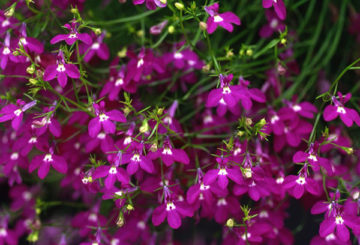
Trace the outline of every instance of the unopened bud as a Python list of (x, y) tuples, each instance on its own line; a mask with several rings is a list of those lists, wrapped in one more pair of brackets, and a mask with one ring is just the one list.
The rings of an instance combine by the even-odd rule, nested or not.
[(200, 29), (204, 31), (207, 29), (207, 24), (206, 23), (201, 21), (199, 24)]
[(34, 243), (38, 241), (39, 237), (39, 232), (40, 231), (36, 230), (32, 232), (28, 235), (27, 240), (32, 243)]
[(280, 76), (281, 75), (285, 75), (286, 71), (286, 69), (280, 64), (278, 64), (277, 69), (277, 70)]
[(76, 8), (71, 8), (71, 13), (76, 14), (78, 13), (78, 9)]
[(346, 153), (350, 155), (354, 153), (354, 151), (352, 147), (342, 147), (343, 150), (347, 152)]
[(147, 120), (144, 120), (141, 127), (140, 126), (139, 130), (141, 133), (145, 133), (149, 131), (149, 126)]
[(178, 2), (177, 2), (174, 4), (177, 9), (179, 10), (183, 10), (184, 9), (184, 5), (182, 3)]
[(161, 0), (159, 1), (163, 4), (167, 4), (167, 0)]
[(251, 118), (247, 118), (246, 117), (245, 122), (247, 126), (251, 126), (252, 124), (252, 119)]
[(244, 56), (245, 52), (242, 48), (239, 52), (240, 57), (241, 56)]
[(130, 211), (134, 210), (134, 209), (133, 205), (129, 204), (126, 206), (126, 209)]
[(155, 143), (151, 145), (150, 150), (152, 152), (156, 152), (158, 148), (156, 143)]
[(92, 176), (90, 176), (87, 178), (89, 183), (92, 183), (93, 181), (93, 180)]
[(164, 108), (158, 108), (157, 113), (157, 115), (162, 115), (164, 110)]
[(102, 31), (101, 30), (100, 28), (96, 28), (94, 31), (94, 32), (96, 35), (100, 35)]
[(31, 78), (30, 77), (29, 82), (31, 85), (37, 85), (38, 84), (38, 80)]
[(127, 51), (127, 47), (123, 47), (122, 50), (121, 50), (117, 53), (118, 57), (122, 58), (126, 57)]
[(142, 30), (138, 30), (136, 34), (137, 34), (138, 37), (143, 37), (144, 35), (144, 31)]
[(26, 70), (27, 73), (29, 74), (33, 74), (35, 71), (35, 66), (33, 65), (29, 66), (28, 66)]
[(227, 51), (226, 56), (228, 58), (230, 58), (234, 56), (234, 54), (232, 50), (228, 50), (230, 51)]
[(209, 72), (211, 68), (210, 65), (211, 64), (207, 64), (202, 67), (202, 71), (207, 73), (208, 72)]
[(247, 57), (248, 56), (252, 56), (253, 54), (253, 50), (251, 49), (247, 49), (246, 52)]
[(266, 122), (265, 118), (262, 118), (258, 123), (262, 128), (266, 123)]
[(17, 51), (15, 51), (12, 53), (14, 57), (15, 56), (19, 56), (20, 55), (19, 51), (15, 50)]
[(288, 41), (284, 38), (283, 37), (280, 41), (281, 44), (285, 45), (287, 42)]
[(241, 137), (242, 136), (244, 135), (244, 131), (238, 131), (237, 136)]
[(116, 222), (116, 224), (118, 227), (122, 227), (125, 223), (125, 221), (122, 213), (120, 213), (118, 218)]
[(171, 34), (173, 34), (175, 31), (175, 29), (173, 25), (170, 25), (168, 28), (168, 32)]
[(230, 228), (232, 228), (235, 224), (234, 220), (231, 218), (229, 218), (226, 223), (226, 226)]

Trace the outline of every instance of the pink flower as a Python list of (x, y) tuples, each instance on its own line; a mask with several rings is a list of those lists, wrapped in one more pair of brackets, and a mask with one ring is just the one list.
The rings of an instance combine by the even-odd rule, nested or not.
[(284, 4), (283, 0), (263, 0), (262, 3), (264, 8), (271, 8), (273, 6), (276, 13), (278, 17), (282, 20), (284, 20), (286, 17), (286, 8)]
[(117, 167), (115, 163), (115, 165), (108, 166), (110, 165), (103, 165), (96, 168), (94, 172), (92, 177), (95, 179), (103, 178), (106, 177), (104, 183), (106, 188), (109, 189), (113, 187), (116, 181), (116, 180), (124, 184), (128, 184), (130, 180), (129, 177), (124, 169)]
[(205, 6), (205, 10), (210, 16), (207, 21), (207, 31), (210, 35), (211, 34), (215, 31), (218, 26), (220, 26), (227, 30), (227, 31), (232, 32), (233, 28), (232, 24), (239, 25), (241, 24), (240, 19), (235, 14), (231, 12), (227, 12), (219, 14), (218, 12), (219, 8), (219, 4), (218, 3), (214, 3), (214, 4), (209, 6)]
[(273, 10), (266, 10), (265, 14), (268, 21), (268, 23), (261, 28), (259, 32), (259, 35), (264, 38), (270, 37), (274, 32), (283, 32), (285, 29), (285, 25), (277, 16), (274, 12)]
[[(286, 177), (285, 177), (284, 181), (283, 186), (289, 193), (291, 195), (295, 198), (298, 199), (302, 197), (305, 191), (305, 190), (310, 193), (317, 196), (321, 194), (321, 191), (319, 186), (317, 182), (303, 173), (300, 173), (300, 174), (296, 176), (294, 175), (290, 175)], [(304, 172), (306, 171), (301, 171)]]
[(360, 125), (360, 117), (357, 111), (353, 109), (348, 108), (344, 106), (345, 103), (350, 100), (351, 96), (350, 92), (344, 96), (339, 92), (338, 91), (339, 100), (337, 100), (333, 95), (332, 100), (334, 104), (335, 105), (328, 105), (325, 109), (323, 113), (324, 120), (327, 121), (331, 121), (335, 119), (339, 116), (340, 116), (340, 118), (347, 127), (351, 127), (354, 121), (359, 127)]
[(20, 127), (23, 117), (23, 112), (24, 112), (32, 107), (36, 105), (37, 101), (35, 100), (26, 104), (25, 103), (25, 102), (19, 99), (18, 101), (17, 99), (17, 105), (10, 104), (3, 107), (0, 111), (0, 123), (3, 122), (11, 120), (11, 125), (14, 130), (18, 130)]
[(172, 147), (169, 140), (165, 140), (162, 147), (160, 148), (155, 152), (150, 152), (148, 155), (150, 159), (154, 159), (159, 158), (163, 161), (166, 166), (170, 166), (175, 162), (179, 162), (185, 164), (189, 164), (190, 160), (185, 151), (181, 149), (176, 149)]
[(66, 86), (68, 78), (69, 77), (76, 79), (80, 78), (80, 73), (76, 65), (72, 64), (65, 63), (65, 62), (62, 50), (60, 50), (58, 56), (56, 65), (48, 65), (45, 70), (44, 73), (43, 77), (44, 81), (49, 81), (55, 78), (57, 78), (58, 81), (61, 87), (63, 88)]
[(65, 41), (68, 45), (72, 45), (73, 44), (78, 40), (79, 40), (89, 45), (91, 44), (92, 40), (89, 34), (85, 33), (79, 33), (77, 29), (78, 23), (77, 25), (76, 20), (72, 20), (71, 23), (72, 24), (65, 24), (64, 27), (69, 30), (69, 33), (67, 34), (59, 34), (52, 38), (50, 41), (51, 44), (55, 44), (61, 41)]

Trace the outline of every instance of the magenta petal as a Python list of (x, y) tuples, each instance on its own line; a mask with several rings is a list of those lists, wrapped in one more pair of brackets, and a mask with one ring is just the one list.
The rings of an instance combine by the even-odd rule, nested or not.
[(130, 175), (132, 175), (138, 171), (139, 163), (134, 161), (130, 161), (130, 162), (127, 166), (127, 173)]
[(79, 33), (77, 34), (79, 39), (80, 40), (89, 45), (92, 43), (92, 39), (90, 35), (86, 33)]
[(301, 151), (298, 151), (298, 153), (297, 151), (293, 157), (293, 162), (297, 163), (301, 163), (306, 161), (308, 157), (309, 154), (306, 153)]
[(154, 209), (152, 216), (152, 222), (154, 225), (155, 226), (159, 226), (165, 219), (167, 214), (165, 208), (165, 204), (163, 204)]
[(345, 111), (346, 109), (346, 113), (345, 114), (341, 114), (340, 112), (340, 118), (347, 127), (351, 127), (353, 123), (352, 117), (351, 119), (349, 112), (348, 114), (348, 110), (346, 107)]
[(44, 156), (41, 156), (37, 155), (39, 156), (35, 156), (31, 161), (29, 165), (29, 170), (30, 174), (32, 172), (42, 164), (42, 160)]
[(77, 65), (71, 64), (67, 64), (63, 65), (65, 66), (65, 71), (68, 76), (72, 78), (76, 79), (80, 78), (80, 74), (79, 69), (75, 66)]
[(68, 78), (67, 77), (65, 73), (66, 72), (58, 72), (58, 74), (57, 79), (61, 87), (64, 88), (66, 86)]
[(40, 179), (44, 179), (47, 175), (50, 169), (50, 163), (48, 162), (43, 161), (38, 170), (38, 175)]
[(212, 34), (216, 29), (218, 25), (218, 24), (214, 22), (214, 17), (209, 17), (207, 21), (207, 32), (210, 34)]
[(112, 134), (116, 132), (116, 127), (114, 123), (108, 120), (106, 120), (102, 122), (103, 127), (104, 131), (108, 134)]
[(221, 89), (213, 89), (215, 90), (211, 90), (208, 96), (206, 104), (206, 107), (213, 107), (217, 105), (221, 99), (222, 97), (222, 93)]
[(187, 192), (186, 199), (189, 204), (190, 204), (194, 203), (199, 196), (200, 194), (200, 188), (199, 184), (197, 184), (195, 185), (190, 187)]
[(314, 180), (310, 178), (307, 178), (306, 181), (305, 187), (308, 192), (314, 195), (316, 195), (316, 196), (321, 194), (321, 191), (317, 182)]
[(262, 4), (264, 8), (268, 8), (272, 7), (273, 3), (273, 0), (263, 0), (262, 3)]
[(231, 12), (225, 12), (221, 14), (220, 13), (220, 17), (221, 17), (227, 22), (232, 23), (236, 25), (240, 25), (241, 24), (240, 19), (238, 16)]
[(173, 151), (173, 156), (175, 160), (181, 163), (185, 164), (189, 164), (190, 162), (189, 158), (185, 152), (184, 150), (180, 149), (175, 149), (171, 150)]
[(57, 156), (53, 156), (54, 161), (51, 163), (53, 164), (51, 164), (54, 169), (63, 174), (65, 174), (67, 171), (67, 164), (64, 158), (62, 157)]
[(104, 182), (105, 186), (107, 189), (111, 189), (114, 185), (116, 180), (116, 176), (113, 174), (109, 174), (105, 180)]
[(293, 196), (297, 199), (301, 198), (304, 193), (304, 186), (299, 184), (296, 184), (293, 189), (292, 192)]
[(48, 66), (47, 66), (44, 72), (43, 76), (43, 80), (45, 81), (49, 81), (55, 78), (57, 74), (58, 73), (56, 69), (58, 67), (55, 65), (50, 65)]
[(284, 4), (283, 0), (277, 0), (277, 3), (274, 4), (274, 9), (278, 17), (282, 20), (284, 20), (286, 17), (286, 8)]
[(59, 122), (57, 120), (53, 119), (52, 118), (51, 124), (49, 126), (50, 132), (56, 137), (60, 137), (61, 133), (61, 126)]
[(240, 184), (244, 181), (241, 180), (243, 180), (242, 175), (240, 171), (240, 170), (235, 169), (233, 168), (229, 168), (228, 170), (227, 168), (228, 176), (229, 178), (235, 182), (239, 184)]
[(167, 212), (167, 218), (169, 226), (174, 229), (178, 229), (181, 225), (181, 219), (179, 214), (174, 210), (171, 210)]
[(319, 201), (315, 203), (315, 204), (311, 209), (311, 214), (318, 214), (323, 213), (327, 211), (329, 207), (329, 203), (327, 203), (323, 201)]
[(336, 234), (339, 239), (344, 242), (347, 242), (350, 238), (350, 234), (348, 230), (344, 224), (339, 224), (341, 225), (336, 225)]
[(109, 173), (110, 166), (108, 166), (102, 165), (104, 166), (100, 166), (95, 169), (92, 175), (92, 178), (96, 179), (104, 177), (108, 175)]
[(67, 35), (65, 34), (61, 34), (57, 35), (50, 40), (51, 45), (52, 44), (55, 44), (66, 39), (64, 38), (67, 38)]
[(112, 110), (105, 113), (107, 114), (105, 115), (109, 116), (110, 119), (114, 121), (121, 122), (126, 122), (126, 119), (123, 113), (117, 110)]
[(13, 129), (16, 131), (19, 129), (23, 118), (23, 114), (22, 112), (19, 116), (15, 116), (11, 123)]
[(130, 179), (126, 171), (122, 168), (117, 168), (117, 172), (116, 176), (118, 180), (119, 181), (124, 184), (128, 184), (130, 181)]
[(152, 161), (146, 158), (147, 157), (142, 157), (140, 164), (140, 167), (145, 170), (145, 171), (149, 173), (153, 173), (155, 172), (155, 168)]
[(214, 183), (218, 176), (219, 169), (213, 169), (211, 170), (210, 170), (205, 174), (204, 179), (204, 184), (207, 185)]
[(91, 119), (88, 125), (88, 131), (90, 136), (94, 138), (95, 137), (98, 135), (101, 129), (101, 125), (99, 121), (99, 118), (97, 117), (92, 119)]
[(220, 175), (218, 176), (218, 180), (217, 182), (219, 186), (221, 189), (225, 189), (227, 187), (228, 183), (228, 178), (224, 175)]
[(331, 121), (335, 119), (338, 115), (336, 106), (330, 105), (328, 105), (325, 109), (323, 113), (323, 117), (325, 121)]

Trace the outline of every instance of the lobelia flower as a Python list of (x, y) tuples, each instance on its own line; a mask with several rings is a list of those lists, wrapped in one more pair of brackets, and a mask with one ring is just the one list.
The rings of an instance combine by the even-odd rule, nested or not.
[(176, 110), (178, 105), (178, 101), (176, 99), (172, 104), (170, 108), (164, 112), (167, 115), (162, 119), (162, 123), (159, 125), (158, 126), (158, 133), (163, 134), (167, 133), (170, 129), (171, 130), (177, 133), (181, 133), (182, 131), (182, 129), (180, 123), (174, 118)]
[(107, 177), (106, 178), (104, 182), (105, 186), (107, 189), (111, 189), (114, 185), (116, 181), (117, 180), (123, 184), (128, 184), (130, 180), (129, 176), (123, 168), (118, 167), (122, 157), (121, 152), (117, 155), (117, 160), (116, 158), (115, 163), (110, 166), (108, 165), (103, 165), (96, 168), (93, 173), (92, 176), (95, 180), (96, 179)]
[(293, 158), (293, 162), (297, 163), (301, 163), (305, 162), (309, 163), (315, 172), (319, 171), (321, 166), (326, 170), (329, 175), (331, 175), (333, 171), (332, 170), (331, 165), (328, 159), (321, 157), (320, 158), (316, 152), (316, 148), (318, 148), (318, 145), (315, 149), (315, 144), (311, 142), (308, 153), (302, 151), (298, 151), (294, 154)]
[(288, 192), (292, 196), (297, 199), (301, 198), (303, 195), (305, 190), (310, 193), (316, 196), (320, 195), (321, 193), (320, 187), (316, 181), (310, 177), (308, 177), (306, 172), (307, 166), (305, 165), (301, 173), (300, 172), (298, 176), (292, 175), (286, 176), (284, 180), (283, 186)]
[(268, 8), (274, 7), (275, 12), (280, 19), (283, 20), (286, 18), (286, 8), (284, 3), (283, 0), (263, 0), (262, 3), (263, 7), (267, 9)]
[(149, 152), (148, 157), (153, 160), (157, 158), (161, 158), (161, 159), (164, 163), (166, 166), (170, 166), (175, 162), (179, 162), (185, 164), (189, 164), (190, 160), (188, 156), (184, 150), (180, 149), (176, 149), (172, 147), (169, 139), (166, 139), (164, 142), (162, 147), (160, 148), (155, 152)]
[(16, 232), (8, 228), (9, 216), (10, 215), (2, 215), (2, 217), (0, 219), (0, 244), (17, 245), (18, 243), (18, 236)]
[(105, 111), (105, 103), (106, 102), (102, 101), (98, 104), (93, 103), (93, 107), (95, 111), (96, 117), (90, 120), (90, 121), (88, 125), (88, 131), (90, 136), (94, 138), (95, 137), (100, 133), (101, 129), (103, 129), (105, 133), (110, 134), (114, 134), (116, 130), (116, 125), (111, 121), (122, 122), (126, 122), (126, 119), (122, 112), (118, 110), (114, 109), (109, 111)]
[(225, 12), (220, 14), (218, 11), (219, 11), (219, 4), (217, 3), (213, 3), (215, 4), (208, 6), (204, 6), (205, 10), (210, 16), (207, 21), (207, 31), (210, 35), (211, 34), (215, 31), (218, 26), (220, 26), (227, 30), (227, 31), (232, 32), (233, 28), (232, 24), (238, 25), (242, 24), (238, 16), (231, 12)]
[(43, 53), (44, 49), (44, 47), (42, 43), (38, 40), (34, 38), (30, 37), (27, 37), (26, 28), (26, 24), (24, 23), (22, 23), (22, 25), (20, 29), (20, 32), (21, 34), (18, 41), (19, 46), (23, 46), (26, 51), (31, 51), (37, 54), (39, 54)]
[(165, 20), (160, 23), (151, 27), (149, 32), (151, 33), (149, 34), (156, 35), (162, 34), (161, 33), (167, 24), (168, 22), (168, 20)]
[(34, 171), (34, 170), (38, 168), (38, 175), (40, 179), (44, 179), (47, 175), (49, 171), (51, 166), (57, 171), (63, 174), (66, 174), (68, 168), (67, 163), (63, 157), (54, 154), (53, 148), (50, 148), (48, 152), (48, 153), (40, 155), (36, 155), (31, 161), (29, 165), (29, 171), (30, 173)]
[(0, 123), (3, 122), (11, 120), (11, 125), (14, 130), (18, 130), (20, 127), (23, 117), (23, 112), (24, 112), (32, 107), (36, 105), (37, 101), (35, 100), (31, 102), (27, 103), (19, 99), (16, 101), (16, 105), (10, 104), (3, 107), (0, 111)]
[(269, 37), (275, 32), (283, 32), (285, 29), (285, 25), (277, 15), (271, 10), (266, 10), (265, 15), (268, 22), (268, 23), (261, 28), (259, 32), (260, 37), (265, 38)]
[(79, 33), (77, 29), (78, 25), (79, 24), (75, 22), (77, 21), (72, 19), (71, 24), (65, 24), (64, 27), (70, 32), (67, 34), (59, 34), (52, 38), (50, 41), (51, 44), (55, 44), (61, 41), (65, 41), (68, 45), (72, 45), (73, 44), (78, 40), (83, 42), (89, 45), (91, 45), (92, 41), (91, 37), (89, 34), (85, 33)]
[(241, 88), (241, 92), (239, 98), (243, 107), (247, 110), (250, 110), (252, 107), (252, 100), (256, 101), (260, 103), (264, 103), (266, 102), (266, 98), (265, 96), (260, 89), (254, 88), (249, 89), (248, 87), (250, 83), (250, 81), (245, 80), (241, 75), (239, 78), (239, 87)]
[(219, 75), (220, 83), (220, 88), (215, 89), (211, 90), (208, 96), (206, 103), (206, 107), (213, 107), (217, 106), (217, 112), (219, 116), (223, 116), (226, 112), (227, 108), (233, 111), (240, 99), (240, 97), (243, 97), (243, 93), (244, 91), (241, 86), (237, 85), (230, 85), (230, 83), (233, 78), (233, 74), (229, 74), (227, 77), (221, 74)]
[(109, 49), (108, 47), (103, 41), (105, 34), (103, 31), (97, 38), (94, 33), (95, 39), (95, 41), (90, 45), (83, 45), (86, 46), (81, 48), (83, 48), (85, 52), (84, 59), (85, 62), (89, 62), (94, 56), (96, 54), (100, 59), (104, 60), (108, 60), (110, 55), (109, 53)]
[(331, 121), (335, 119), (339, 116), (340, 116), (340, 118), (347, 127), (351, 127), (354, 121), (359, 127), (360, 125), (360, 117), (357, 111), (353, 109), (345, 107), (344, 104), (350, 100), (351, 96), (350, 92), (344, 96), (343, 97), (342, 93), (338, 92), (338, 95), (339, 99), (338, 101), (334, 95), (332, 98), (332, 102), (333, 100), (334, 105), (327, 105), (325, 109), (324, 108), (323, 116), (325, 121)]
[(239, 170), (235, 168), (231, 168), (226, 166), (229, 159), (223, 157), (219, 158), (219, 156), (216, 160), (220, 168), (216, 169), (212, 169), (207, 172), (204, 177), (204, 183), (205, 185), (209, 185), (215, 182), (216, 181), (219, 187), (223, 189), (227, 188), (228, 182), (228, 178), (239, 184), (241, 183), (242, 176), (240, 170)]
[(170, 194), (170, 189), (166, 186), (164, 186), (164, 203), (154, 209), (152, 216), (152, 222), (155, 226), (159, 226), (165, 219), (166, 218), (170, 227), (174, 229), (178, 229), (181, 225), (181, 216), (186, 217), (192, 217), (193, 215), (193, 210), (185, 203), (187, 202), (175, 200), (176, 199), (174, 195)]
[(96, 137), (92, 138), (90, 136), (90, 138), (86, 143), (86, 152), (91, 152), (95, 150), (100, 146), (101, 150), (105, 153), (109, 151), (112, 147), (114, 143), (112, 137), (104, 132), (99, 132)]
[(128, 163), (127, 168), (127, 172), (130, 176), (134, 174), (138, 171), (139, 167), (149, 173), (154, 173), (155, 169), (153, 163), (150, 159), (149, 157), (142, 155), (141, 151), (140, 151), (136, 149), (131, 153), (124, 153), (122, 157), (122, 163), (124, 164)]
[(61, 135), (61, 127), (60, 123), (54, 118), (55, 111), (54, 113), (55, 107), (57, 102), (55, 101), (53, 106), (49, 107), (46, 107), (42, 110), (48, 115), (46, 115), (40, 120), (33, 120), (32, 123), (31, 127), (35, 130), (37, 136), (41, 136), (41, 135), (45, 134), (48, 129), (49, 129), (50, 133), (56, 137), (60, 137)]
[(306, 102), (295, 103), (287, 101), (284, 102), (296, 113), (303, 117), (308, 118), (313, 118), (315, 113), (317, 113), (317, 108), (309, 102), (304, 101)]
[(147, 8), (151, 10), (155, 10), (157, 6), (158, 7), (162, 8), (166, 7), (167, 3), (167, 0), (133, 0), (133, 4), (135, 5), (139, 5), (144, 3), (145, 2)]
[(80, 232), (80, 236), (84, 237), (88, 235), (92, 232), (92, 228), (90, 227), (105, 226), (107, 222), (107, 221), (106, 217), (105, 217), (99, 213), (100, 206), (97, 204), (94, 205), (91, 210), (77, 213), (73, 219), (72, 218), (71, 224), (73, 227), (78, 228), (80, 229), (79, 234)]
[(43, 77), (44, 81), (49, 81), (55, 78), (57, 78), (58, 82), (63, 89), (65, 87), (67, 83), (68, 77), (76, 79), (80, 78), (80, 74), (79, 70), (76, 65), (67, 63), (66, 64), (62, 50), (60, 50), (57, 58), (56, 65), (48, 65), (45, 70), (44, 73)]
[(219, 197), (216, 202), (216, 205), (213, 207), (212, 212), (214, 215), (215, 221), (220, 224), (224, 224), (229, 217), (238, 215), (238, 214), (240, 210), (240, 205), (238, 201), (235, 197), (231, 196), (226, 196), (228, 197)]
[(9, 60), (14, 61), (12, 62), (17, 62), (19, 61), (18, 57), (14, 56), (12, 51), (11, 50), (11, 39), (10, 34), (11, 33), (7, 32), (2, 46), (3, 46), (0, 50), (0, 68), (4, 70), (7, 66)]

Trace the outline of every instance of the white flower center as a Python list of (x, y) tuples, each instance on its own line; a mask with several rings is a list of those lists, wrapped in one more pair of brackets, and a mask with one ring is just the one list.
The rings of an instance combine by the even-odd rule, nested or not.
[(137, 223), (137, 227), (142, 230), (144, 230), (146, 227), (146, 225), (144, 221), (140, 221)]
[(234, 151), (233, 155), (236, 156), (242, 152), (241, 148), (239, 147), (237, 147)]
[(4, 20), (2, 23), (2, 27), (6, 27), (6, 26), (10, 25), (10, 23), (8, 19)]
[(109, 118), (109, 116), (108, 116), (103, 113), (99, 115), (99, 121), (102, 122), (107, 121)]
[(140, 162), (140, 155), (138, 154), (134, 154), (131, 159), (131, 160), (136, 162)]
[(82, 178), (82, 183), (84, 184), (88, 184), (89, 181), (87, 177), (83, 177), (85, 178)]
[(276, 180), (277, 185), (278, 184), (282, 184), (284, 182), (284, 178), (282, 177), (278, 177)]
[(19, 158), (19, 154), (16, 152), (15, 152), (11, 154), (10, 159), (13, 160), (17, 160)]
[(65, 68), (63, 64), (59, 64), (56, 69), (58, 72), (64, 72), (65, 70)]
[(316, 162), (318, 161), (317, 157), (315, 155), (311, 154), (310, 154), (308, 158), (308, 159), (313, 161)]
[[(295, 112), (301, 111), (301, 107), (299, 105), (295, 105), (292, 107)], [(277, 21), (277, 20), (276, 19), (276, 21)]]
[(80, 168), (76, 168), (74, 171), (74, 175), (76, 175), (76, 176), (80, 174), (81, 170)]
[(106, 135), (104, 132), (100, 132), (97, 136), (97, 138), (101, 140), (105, 139)]
[(25, 191), (22, 196), (25, 201), (30, 201), (32, 197), (32, 196), (31, 192), (27, 191)]
[(91, 49), (95, 49), (95, 50), (99, 49), (100, 45), (99, 43), (95, 42), (96, 43), (92, 44)]
[(23, 45), (27, 45), (27, 41), (26, 40), (23, 36), (22, 38), (20, 38), (19, 42)]
[(170, 202), (166, 204), (166, 211), (169, 211), (177, 209), (176, 208), (176, 207), (173, 202)]
[(218, 175), (226, 176), (228, 173), (226, 169), (225, 168), (221, 168), (218, 173)]
[(243, 171), (243, 175), (247, 178), (251, 178), (252, 176), (252, 172), (251, 168), (245, 168)]
[(214, 18), (214, 22), (217, 23), (224, 21), (223, 20), (223, 18), (218, 15), (215, 15)]
[(304, 185), (306, 182), (304, 177), (300, 176), (296, 181), (299, 185)]
[(137, 68), (141, 67), (144, 63), (144, 61), (145, 60), (142, 59), (138, 60), (137, 64)]
[(211, 187), (209, 185), (205, 185), (202, 183), (201, 182), (200, 189), (200, 190), (205, 191), (203, 190), (207, 190)]
[(222, 97), (219, 102), (221, 104), (226, 105), (226, 103)]
[(53, 160), (52, 155), (50, 154), (46, 154), (43, 160), (43, 161), (48, 162), (52, 162)]
[(278, 20), (277, 19), (273, 19), (270, 23), (270, 27), (273, 29), (275, 29), (278, 25)]
[(130, 144), (132, 141), (132, 140), (131, 136), (129, 136), (125, 138), (124, 141), (124, 145)]
[(207, 124), (213, 122), (213, 117), (210, 115), (206, 115), (208, 116), (205, 116), (203, 120), (204, 124)]
[(188, 63), (190, 66), (194, 66), (196, 62), (192, 60), (188, 60)]
[(341, 114), (346, 114), (346, 112), (344, 108), (345, 107), (339, 106), (337, 108), (337, 112)]
[(271, 119), (271, 123), (273, 124), (278, 121), (279, 121), (280, 118), (276, 115), (274, 115)]
[(74, 39), (72, 38), (77, 38), (77, 34), (75, 33), (71, 33), (69, 36), (69, 38)]
[(76, 150), (80, 149), (81, 144), (78, 142), (77, 141), (74, 145), (74, 147)]
[(31, 137), (28, 142), (28, 143), (32, 144), (37, 143), (37, 137)]
[(325, 239), (327, 241), (332, 241), (336, 239), (335, 235), (332, 233), (328, 235), (327, 235)]
[(91, 221), (95, 222), (99, 219), (98, 218), (96, 213), (92, 213), (88, 216), (88, 220)]
[(117, 172), (116, 167), (111, 167), (109, 170), (109, 174), (116, 174)]
[(340, 216), (336, 216), (335, 223), (339, 225), (343, 224), (344, 222), (343, 218)]
[(172, 155), (173, 154), (171, 149), (167, 147), (165, 147), (162, 152), (162, 154), (167, 155)]
[(114, 193), (117, 195), (120, 196), (124, 195), (123, 194), (123, 192), (122, 191), (118, 191)]
[(253, 180), (251, 184), (249, 184), (249, 187), (253, 187), (257, 185), (256, 184)]
[(180, 59), (183, 58), (183, 54), (176, 52), (174, 55), (175, 60), (176, 59)]
[(11, 53), (10, 49), (8, 47), (4, 47), (3, 52), (4, 55), (7, 55)]
[(225, 94), (230, 94), (231, 92), (230, 88), (227, 86), (225, 88), (224, 86), (222, 93)]
[(224, 198), (220, 198), (217, 202), (217, 206), (226, 206), (227, 204), (226, 200)]
[(169, 125), (172, 124), (172, 118), (170, 116), (166, 116), (163, 121), (165, 121), (163, 122)]
[(7, 232), (6, 229), (2, 228), (0, 228), (0, 237), (6, 237), (7, 236)]
[(252, 235), (248, 232), (246, 233), (244, 233), (241, 237), (244, 241), (250, 238), (251, 236)]
[(269, 216), (268, 212), (264, 210), (260, 212), (259, 217), (262, 218), (268, 218)]
[(358, 191), (357, 191), (353, 193), (352, 196), (353, 199), (356, 200), (359, 198), (360, 194), (360, 192)]
[(120, 86), (124, 84), (124, 80), (122, 78), (118, 78), (115, 83), (115, 86)]
[(22, 111), (21, 109), (18, 109), (14, 111), (14, 113), (17, 117), (21, 115)]

